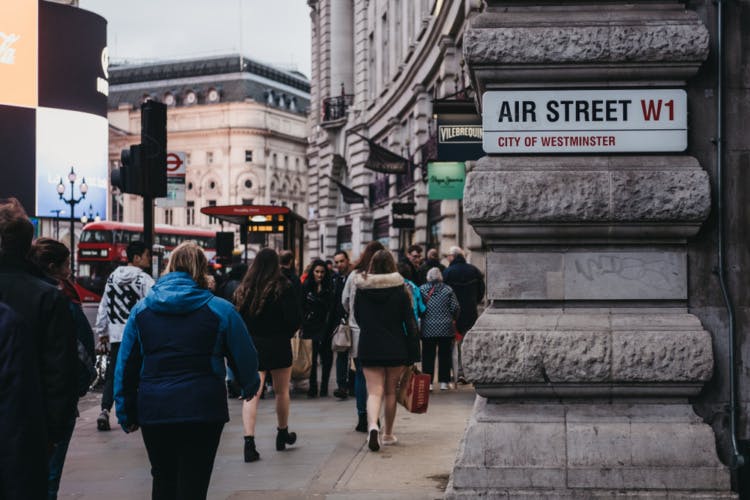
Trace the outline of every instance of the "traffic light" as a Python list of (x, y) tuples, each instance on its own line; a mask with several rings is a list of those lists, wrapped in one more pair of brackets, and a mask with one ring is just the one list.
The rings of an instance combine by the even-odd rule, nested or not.
[(122, 193), (127, 193), (141, 195), (144, 193), (142, 164), (141, 159), (141, 145), (133, 145), (128, 149), (121, 150), (121, 159), (122, 167), (113, 170), (111, 176), (111, 181), (112, 185), (118, 187)]
[(142, 104), (141, 109), (141, 155), (142, 167), (145, 174), (144, 187), (150, 196), (158, 198), (167, 196), (167, 131), (166, 124), (167, 120), (166, 105), (155, 101), (149, 100)]

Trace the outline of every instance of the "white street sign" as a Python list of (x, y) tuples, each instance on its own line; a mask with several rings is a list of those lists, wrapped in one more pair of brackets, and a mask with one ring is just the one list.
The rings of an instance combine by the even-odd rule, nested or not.
[(167, 172), (167, 198), (156, 198), (156, 205), (161, 208), (186, 207), (186, 202), (185, 200), (186, 152), (168, 152), (166, 168)]
[(649, 152), (681, 152), (687, 148), (687, 94), (682, 89), (643, 89), (639, 90), (570, 90), (548, 91), (487, 91), (483, 96), (482, 109), (483, 131), (483, 148), (485, 152), (505, 154), (548, 153)]

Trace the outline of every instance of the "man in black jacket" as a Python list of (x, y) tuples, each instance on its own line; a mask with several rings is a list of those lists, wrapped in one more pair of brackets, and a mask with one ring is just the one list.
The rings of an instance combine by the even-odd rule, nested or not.
[(18, 200), (11, 198), (0, 202), (0, 296), (19, 318), (25, 333), (31, 337), (42, 396), (43, 428), (37, 429), (44, 437), (48, 451), (54, 451), (54, 446), (64, 438), (64, 434), (76, 417), (78, 394), (78, 366), (77, 347), (73, 318), (64, 295), (54, 286), (41, 280), (35, 267), (26, 260), (33, 236), (33, 226)]
[(419, 269), (418, 274), (415, 280), (415, 284), (425, 284), (427, 281), (426, 277), (428, 272), (431, 268), (437, 267), (442, 273), (445, 269), (445, 266), (440, 262), (438, 249), (429, 249), (426, 255), (426, 259)]
[[(333, 276), (334, 284), (334, 312), (332, 319), (331, 331), (335, 330), (341, 322), (347, 318), (347, 314), (342, 305), (342, 295), (345, 284), (350, 272), (351, 265), (347, 252), (343, 250), (338, 250), (334, 256), (334, 264), (336, 272)], [(349, 350), (336, 353), (336, 373), (337, 389), (333, 391), (333, 395), (338, 399), (343, 400), (347, 399), (349, 393), (349, 389), (353, 387), (353, 373), (350, 373), (349, 366)]]
[(478, 317), (478, 304), (484, 299), (485, 289), (484, 277), (477, 267), (466, 262), (463, 250), (455, 246), (450, 249), (448, 257), (450, 264), (443, 274), (444, 283), (448, 284), (455, 291), (460, 307), (460, 312), (456, 324), (459, 336), (456, 343), (458, 356), (455, 376), (458, 381), (464, 380), (461, 359), (461, 345), (463, 337), (473, 326)]

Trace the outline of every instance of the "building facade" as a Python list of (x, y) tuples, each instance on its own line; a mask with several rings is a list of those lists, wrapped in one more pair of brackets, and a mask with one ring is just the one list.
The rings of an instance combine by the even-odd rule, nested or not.
[[(402, 252), (411, 244), (438, 248), (445, 252), (454, 244), (478, 251), (482, 242), (469, 226), (461, 223), (459, 200), (427, 200), (426, 161), (436, 159), (433, 153), (437, 131), (433, 102), (462, 90), (468, 80), (462, 71), (461, 58), (462, 37), (468, 19), (481, 8), (481, 1), (310, 0), (312, 31), (311, 111), (309, 118), (310, 213), (314, 215), (308, 224), (309, 256), (330, 257), (338, 249), (348, 250), (356, 257), (367, 242), (377, 239), (394, 252)], [(373, 144), (407, 160), (404, 174), (376, 172), (370, 169), (373, 152)], [(393, 203), (414, 204), (406, 219), (413, 219), (413, 227), (393, 227)], [(337, 182), (364, 197), (361, 203), (346, 203)]]
[[(110, 67), (109, 121), (110, 125), (110, 166), (120, 166), (120, 151), (140, 142), (140, 104), (149, 99), (167, 104), (167, 148), (169, 152), (183, 154), (186, 165), (185, 205), (177, 207), (161, 207), (158, 199), (154, 218), (156, 223), (217, 230), (222, 229), (219, 221), (200, 213), (200, 209), (207, 206), (272, 204), (287, 206), (304, 217), (307, 213), (306, 114), (309, 107), (309, 81), (299, 73), (280, 70), (237, 55), (219, 57)], [(141, 222), (143, 218), (141, 197), (113, 193), (109, 218), (126, 222)], [(238, 227), (225, 226), (224, 231), (239, 231)]]

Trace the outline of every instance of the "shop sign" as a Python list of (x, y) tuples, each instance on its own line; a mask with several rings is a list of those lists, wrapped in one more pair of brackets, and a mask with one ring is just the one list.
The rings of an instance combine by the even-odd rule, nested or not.
[(486, 153), (502, 154), (551, 153), (682, 152), (687, 148), (687, 94), (682, 89), (652, 89), (630, 90), (602, 90), (504, 91), (489, 91), (484, 94), (482, 104), (483, 148)]
[(433, 200), (463, 199), (463, 195), (465, 180), (465, 164), (462, 162), (430, 162), (428, 165), (428, 199)]
[[(485, 155), (482, 148), (483, 132), (481, 119), (474, 110), (472, 113), (438, 113), (437, 159), (441, 161), (464, 161), (475, 160)], [(471, 105), (473, 110), (473, 101)]]

